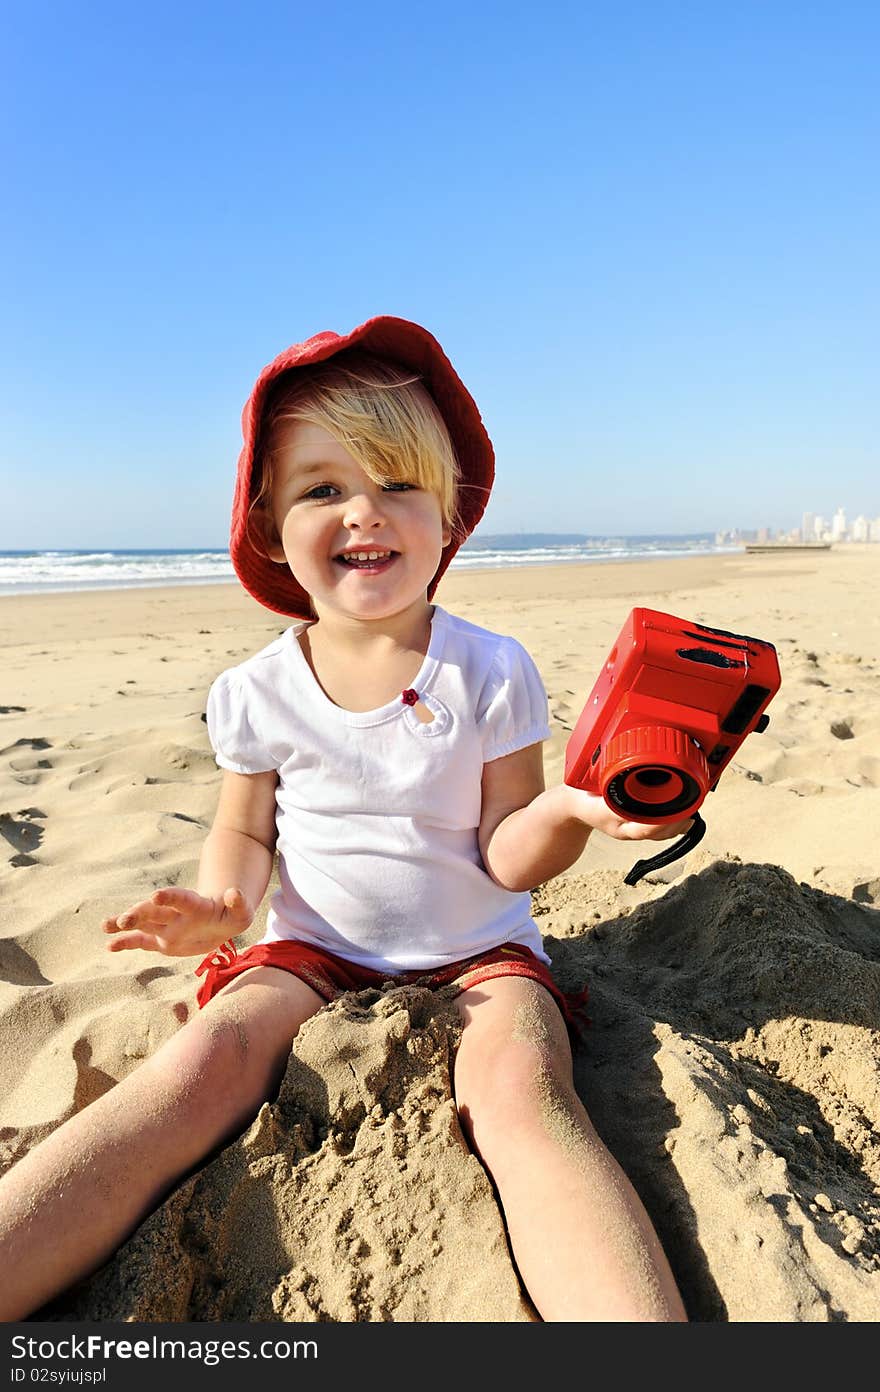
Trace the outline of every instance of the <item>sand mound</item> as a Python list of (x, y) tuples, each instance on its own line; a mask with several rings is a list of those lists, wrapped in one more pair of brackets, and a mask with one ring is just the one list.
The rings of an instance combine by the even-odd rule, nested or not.
[(591, 904), (590, 876), (548, 887), (540, 896), (542, 931), (552, 935), (557, 916), (568, 936), (545, 939), (562, 983), (590, 979), (594, 1025), (576, 1060), (577, 1086), (595, 1122), (636, 1183), (670, 1254), (691, 1318), (708, 1320), (875, 1320), (880, 1307), (880, 912), (800, 884), (779, 867), (719, 861), (653, 901), (571, 937), (572, 901)]
[[(661, 1235), (693, 1320), (876, 1320), (880, 1306), (880, 910), (810, 888), (775, 866), (718, 861), (633, 908), (622, 907), (628, 893), (608, 870), (557, 881), (534, 892), (534, 908), (559, 980), (569, 989), (590, 981), (592, 1026), (575, 1059), (578, 1088), (600, 1131), (634, 1180)], [(265, 1106), (251, 1129), (175, 1192), (101, 1272), (39, 1315), (59, 1320), (522, 1321), (536, 1318), (520, 1289), (491, 1185), (461, 1136), (451, 1095), (449, 1065), (458, 1019), (447, 997), (411, 987), (346, 996), (308, 1022), (298, 1037), (277, 1103)]]
[(458, 1034), (458, 1016), (449, 999), (418, 987), (349, 994), (308, 1021), (297, 1038), (277, 1101), (265, 1105), (249, 1131), (179, 1189), (137, 1231), (110, 1265), (38, 1316), (51, 1319), (167, 1321), (327, 1321), (528, 1320), (532, 1317), (509, 1259), (503, 1222), (485, 1173), (462, 1138), (450, 1086), (449, 1058)]

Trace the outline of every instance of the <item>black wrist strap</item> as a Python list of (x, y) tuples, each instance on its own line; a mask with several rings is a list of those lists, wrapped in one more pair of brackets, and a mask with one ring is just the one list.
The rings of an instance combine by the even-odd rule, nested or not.
[(650, 872), (661, 868), (673, 862), (694, 848), (704, 836), (707, 826), (697, 811), (693, 817), (693, 823), (688, 832), (670, 847), (651, 858), (638, 861), (624, 878), (624, 884), (632, 886)]

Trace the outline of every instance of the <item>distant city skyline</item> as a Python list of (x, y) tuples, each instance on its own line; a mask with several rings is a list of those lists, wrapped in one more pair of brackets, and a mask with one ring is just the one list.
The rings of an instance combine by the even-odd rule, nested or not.
[(770, 539), (809, 542), (818, 541), (827, 542), (880, 543), (880, 515), (871, 519), (860, 513), (848, 524), (846, 507), (838, 506), (830, 520), (821, 514), (808, 511), (802, 513), (800, 525), (786, 529), (761, 526), (751, 530), (733, 528), (716, 530), (716, 539), (721, 545), (724, 541), (753, 540), (760, 542)]

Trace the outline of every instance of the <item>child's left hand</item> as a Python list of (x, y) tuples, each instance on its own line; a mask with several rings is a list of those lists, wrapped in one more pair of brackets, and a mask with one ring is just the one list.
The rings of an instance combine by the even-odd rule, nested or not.
[(675, 839), (685, 834), (693, 824), (690, 818), (672, 823), (648, 824), (626, 820), (612, 812), (603, 798), (579, 789), (570, 789), (573, 814), (586, 825), (614, 839), (626, 841), (638, 841), (649, 840), (662, 841)]

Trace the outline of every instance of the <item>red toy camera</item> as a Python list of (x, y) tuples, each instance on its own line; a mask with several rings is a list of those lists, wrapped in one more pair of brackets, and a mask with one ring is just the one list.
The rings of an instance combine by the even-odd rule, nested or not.
[[(564, 783), (602, 796), (613, 811), (627, 820), (657, 825), (694, 817), (747, 735), (767, 728), (765, 711), (781, 682), (776, 650), (771, 643), (694, 623), (648, 608), (633, 609), (604, 665), (569, 740), (565, 760)], [(652, 864), (665, 863), (690, 849), (705, 829), (698, 817), (698, 835), (655, 858)]]

